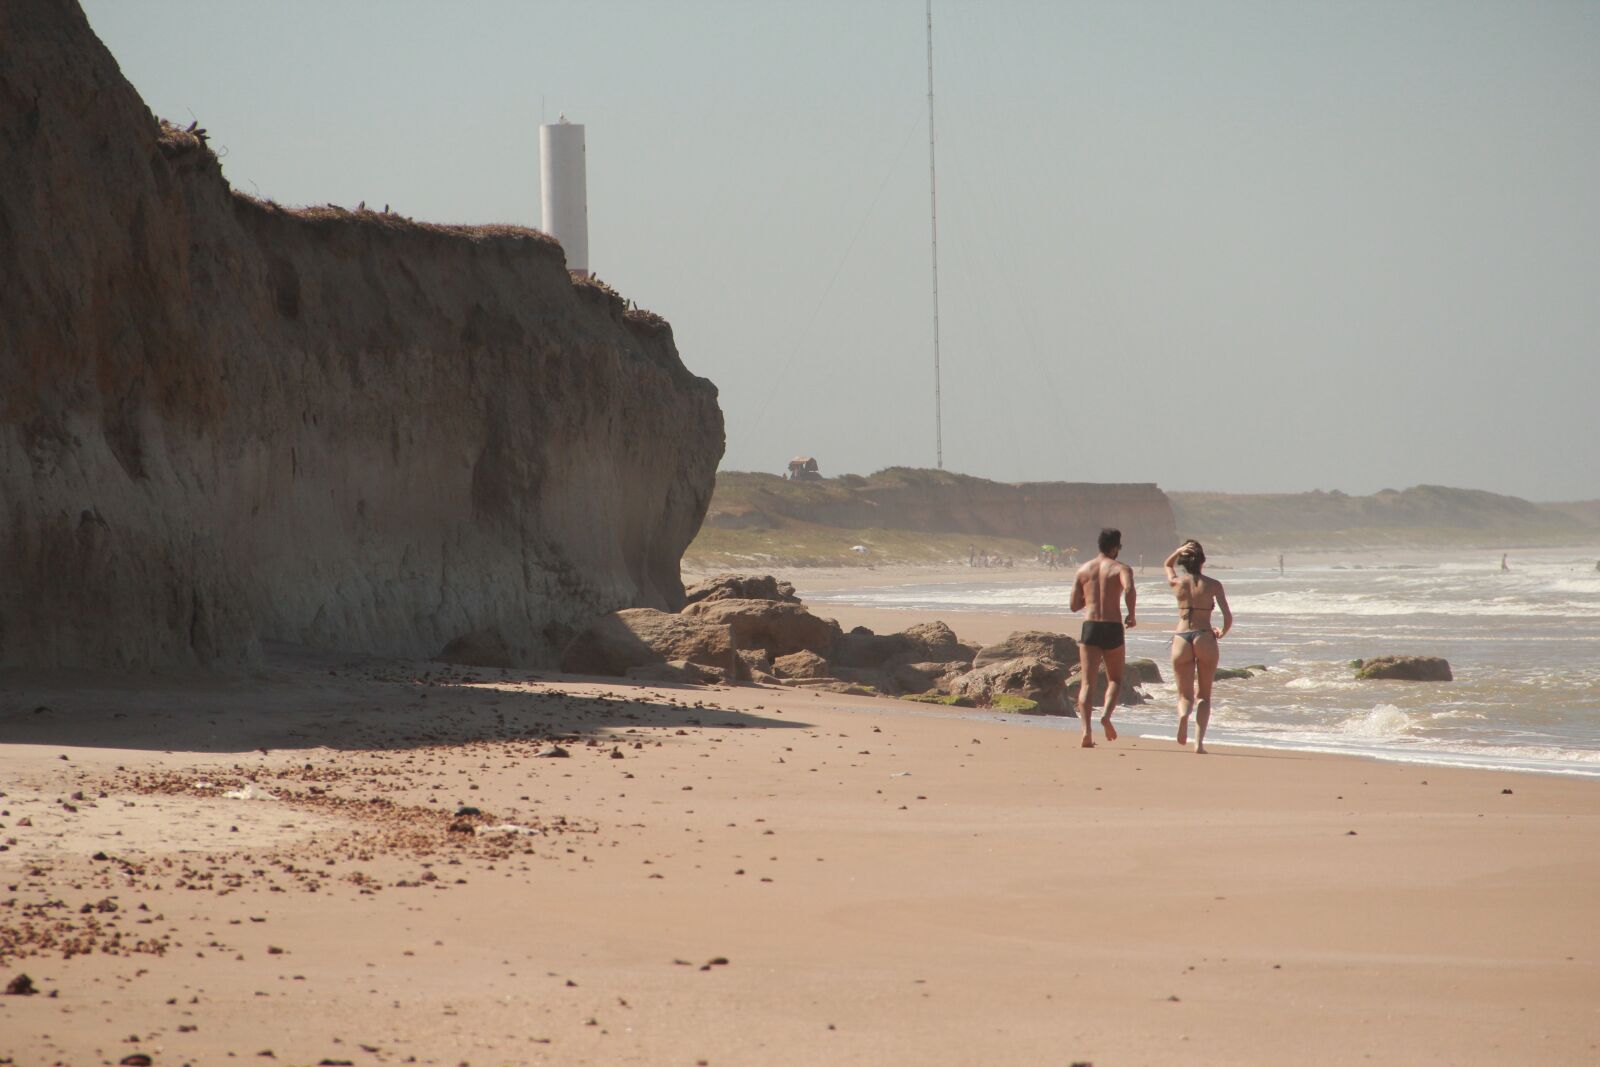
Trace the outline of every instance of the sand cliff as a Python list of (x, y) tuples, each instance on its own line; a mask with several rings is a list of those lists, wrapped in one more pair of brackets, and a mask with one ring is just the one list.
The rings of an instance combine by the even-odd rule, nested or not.
[(201, 134), (157, 123), (71, 0), (15, 0), (0, 8), (0, 450), (0, 667), (67, 665), (155, 666), (248, 661), (263, 638), (397, 655), (429, 655), (462, 635), (493, 630), (521, 663), (548, 661), (571, 628), (596, 613), (628, 605), (670, 607), (682, 602), (678, 563), (706, 510), (724, 437), (714, 386), (684, 369), (667, 324), (598, 286), (570, 282), (559, 247), (539, 232), (509, 227), (441, 227), (368, 211), (288, 210), (233, 193)]

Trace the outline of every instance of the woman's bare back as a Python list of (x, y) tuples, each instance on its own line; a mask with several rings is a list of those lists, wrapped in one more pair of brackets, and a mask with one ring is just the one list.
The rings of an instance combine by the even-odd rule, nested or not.
[(1212, 631), (1211, 614), (1215, 607), (1217, 595), (1221, 588), (1221, 583), (1209, 577), (1184, 575), (1173, 586), (1179, 610), (1179, 618), (1176, 632)]

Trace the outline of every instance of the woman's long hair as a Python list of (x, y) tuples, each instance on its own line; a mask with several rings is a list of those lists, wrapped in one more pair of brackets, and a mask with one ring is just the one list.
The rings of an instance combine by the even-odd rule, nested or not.
[(1185, 570), (1192, 576), (1197, 578), (1201, 575), (1201, 571), (1206, 558), (1203, 548), (1197, 540), (1189, 539), (1183, 546), (1175, 561), (1179, 567)]

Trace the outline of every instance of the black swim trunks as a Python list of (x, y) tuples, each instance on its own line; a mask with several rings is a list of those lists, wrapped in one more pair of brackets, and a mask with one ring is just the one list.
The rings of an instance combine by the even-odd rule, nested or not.
[(1085, 621), (1083, 625), (1079, 643), (1096, 647), (1106, 651), (1113, 650), (1122, 647), (1125, 642), (1124, 624), (1120, 622), (1096, 621)]

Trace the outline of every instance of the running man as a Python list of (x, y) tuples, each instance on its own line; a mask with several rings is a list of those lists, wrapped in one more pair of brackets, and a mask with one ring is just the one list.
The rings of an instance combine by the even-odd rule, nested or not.
[[(1081, 566), (1076, 573), (1071, 598), (1071, 611), (1086, 611), (1079, 644), (1080, 660), (1079, 690), (1076, 706), (1082, 729), (1081, 747), (1094, 747), (1090, 704), (1095, 683), (1103, 662), (1108, 682), (1104, 714), (1101, 720), (1106, 740), (1115, 741), (1118, 737), (1110, 718), (1120, 699), (1125, 659), (1125, 630), (1136, 627), (1134, 574), (1131, 568), (1117, 559), (1122, 546), (1120, 530), (1105, 527), (1098, 536), (1099, 556)], [(1125, 621), (1119, 613), (1119, 601), (1125, 598), (1127, 611)]]

